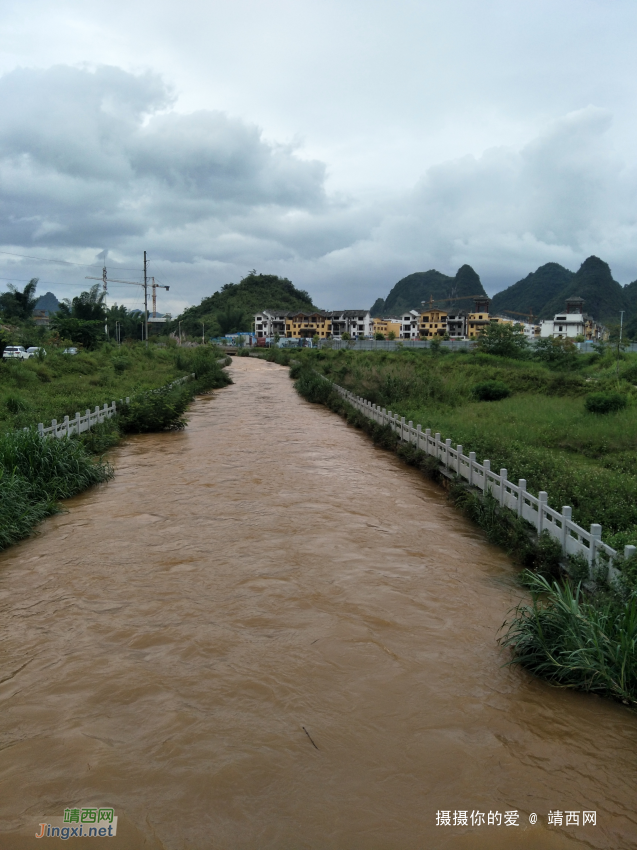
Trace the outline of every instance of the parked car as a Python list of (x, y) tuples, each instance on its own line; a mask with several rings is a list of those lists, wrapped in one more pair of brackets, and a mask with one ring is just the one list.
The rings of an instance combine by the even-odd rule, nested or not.
[(3, 359), (28, 359), (30, 355), (26, 351), (23, 346), (7, 346), (4, 350), (3, 355)]
[(75, 347), (70, 347), (65, 349), (64, 348), (63, 354), (73, 355), (77, 355), (79, 350)]
[(44, 348), (40, 347), (32, 347), (27, 348), (26, 352), (29, 357), (38, 356), (45, 356), (47, 352)]

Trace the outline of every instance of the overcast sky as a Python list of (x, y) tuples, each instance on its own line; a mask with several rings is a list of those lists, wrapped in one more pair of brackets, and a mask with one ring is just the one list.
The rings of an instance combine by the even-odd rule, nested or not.
[[(172, 289), (160, 295), (159, 310), (177, 312), (253, 269), (287, 276), (324, 308), (368, 307), (405, 274), (434, 268), (452, 275), (463, 262), (473, 265), (492, 294), (546, 262), (555, 260), (574, 270), (593, 252), (608, 262), (622, 284), (637, 279), (636, 165), (637, 3), (623, 0), (257, 0), (167, 2), (163, 0), (5, 0), (0, 9), (3, 52), (0, 59), (0, 250), (0, 284), (40, 276), (40, 290), (67, 296), (79, 293), (86, 274), (101, 274), (99, 254), (107, 249), (110, 275), (138, 281), (143, 249), (148, 251), (151, 273)], [(139, 307), (139, 288), (112, 284), (109, 299)], [(97, 265), (93, 268), (18, 258), (16, 254)]]

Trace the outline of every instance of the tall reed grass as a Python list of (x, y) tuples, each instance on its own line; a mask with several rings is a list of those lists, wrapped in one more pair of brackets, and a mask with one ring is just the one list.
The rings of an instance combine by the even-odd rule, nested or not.
[(0, 548), (4, 548), (28, 535), (36, 524), (57, 510), (57, 501), (73, 496), (93, 485), (108, 480), (113, 474), (110, 465), (100, 460), (94, 460), (83, 445), (78, 440), (43, 440), (35, 430), (8, 433), (0, 436)]
[(616, 698), (637, 708), (637, 598), (633, 595), (623, 602), (611, 597), (599, 602), (586, 598), (580, 584), (574, 588), (568, 583), (548, 582), (542, 575), (530, 574), (526, 581), (533, 594), (532, 605), (519, 604), (504, 625), (506, 632), (500, 640), (501, 644), (513, 650), (512, 663), (520, 665), (557, 686), (582, 690)]

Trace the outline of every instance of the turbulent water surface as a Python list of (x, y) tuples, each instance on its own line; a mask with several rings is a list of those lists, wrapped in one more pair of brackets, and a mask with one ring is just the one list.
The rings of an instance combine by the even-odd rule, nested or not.
[[(112, 806), (119, 820), (117, 839), (73, 839), (76, 847), (164, 848), (402, 850), (414, 848), (628, 848), (636, 846), (637, 717), (620, 705), (551, 688), (522, 671), (503, 666), (508, 657), (494, 642), (499, 627), (520, 596), (510, 562), (445, 502), (444, 493), (326, 410), (297, 398), (284, 368), (245, 357), (230, 367), (236, 384), (195, 402), (186, 432), (132, 438), (113, 453), (116, 479), (67, 503), (68, 511), (44, 523), (40, 535), (0, 555), (0, 848), (40, 847), (37, 825), (74, 807)], [(547, 826), (547, 814), (596, 811), (596, 825), (563, 826)], [(470, 825), (471, 812), (519, 812), (519, 825)], [(454, 813), (467, 811), (469, 826), (453, 826)], [(437, 812), (450, 811), (452, 826), (437, 825)]]

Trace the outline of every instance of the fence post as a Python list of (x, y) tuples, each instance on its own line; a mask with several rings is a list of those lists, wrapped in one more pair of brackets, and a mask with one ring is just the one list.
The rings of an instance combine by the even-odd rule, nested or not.
[(70, 431), (69, 418), (67, 414), (64, 418), (64, 424), (65, 434), (67, 438), (70, 436), (69, 429)]
[(75, 426), (76, 432), (79, 436), (80, 433), (81, 417), (79, 412), (76, 412), (75, 417)]
[(44, 427), (43, 423), (38, 423), (38, 433), (41, 438), (44, 438)]
[(634, 556), (637, 551), (637, 547), (633, 545), (626, 545), (624, 548), (624, 558), (627, 559), (633, 556)]
[(57, 438), (57, 420), (53, 419), (51, 423), (52, 431), (54, 439), (55, 438)]
[(523, 517), (524, 513), (524, 501), (526, 490), (526, 486), (527, 484), (526, 479), (519, 479), (518, 484), (519, 489), (518, 500), (518, 506), (517, 508), (518, 516)]
[(486, 496), (490, 491), (488, 479), (488, 474), (490, 471), (490, 460), (487, 459), (483, 461), (484, 476), (483, 481), (483, 491)]
[(546, 507), (548, 499), (548, 493), (545, 491), (540, 491), (538, 495), (538, 527), (537, 525), (538, 536), (542, 534), (543, 529), (544, 513), (544, 508)]
[(591, 542), (589, 553), (589, 578), (593, 579), (593, 567), (595, 563), (597, 551), (597, 543), (601, 542), (602, 532), (602, 526), (599, 524), (591, 524), (590, 528)]
[(462, 473), (461, 460), (463, 453), (463, 446), (459, 444), (456, 445), (457, 457), (457, 465), (456, 472), (460, 477)]
[(434, 437), (434, 449), (433, 456), (440, 460), (440, 444), (441, 442), (440, 437), (440, 433), (436, 433)]
[(412, 441), (412, 437), (411, 430), (413, 427), (413, 422), (411, 419), (408, 423), (408, 437), (410, 444)]
[(419, 423), (416, 427), (416, 445), (418, 450), (422, 450), (421, 449), (422, 425)]
[(473, 477), (474, 467), (476, 456), (476, 452), (469, 452), (469, 469), (468, 482), (470, 486), (473, 486)]
[(572, 515), (572, 508), (569, 506), (563, 506), (562, 511), (562, 538), (561, 542), (562, 546), (562, 549), (565, 554), (567, 553), (567, 542), (569, 534), (569, 530), (566, 524), (571, 521)]
[(450, 460), (449, 452), (451, 445), (451, 440), (452, 439), (448, 438), (445, 441), (445, 464), (446, 468), (449, 468), (449, 458)]
[(503, 507), (506, 505), (506, 493), (507, 477), (508, 473), (506, 468), (501, 468), (500, 471), (501, 484), (500, 485), (500, 506)]
[(405, 436), (404, 438), (405, 425), (405, 417), (401, 417), (400, 424), (400, 438), (403, 442), (405, 438)]
[(126, 403), (127, 405), (130, 404), (130, 398), (128, 397), (126, 397)]

